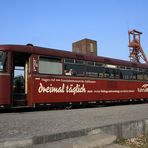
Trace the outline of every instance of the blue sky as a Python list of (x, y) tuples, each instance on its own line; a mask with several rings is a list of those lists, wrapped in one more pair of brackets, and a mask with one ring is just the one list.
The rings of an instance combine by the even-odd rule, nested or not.
[(128, 48), (128, 29), (136, 29), (142, 32), (141, 40), (142, 46), (147, 56), (148, 56), (148, 16), (147, 18), (148, 10), (148, 0), (0, 0), (0, 44), (24, 44), (31, 43), (37, 46), (47, 47), (52, 48), (71, 51), (72, 43), (81, 39), (86, 38), (97, 40), (98, 46), (98, 55), (127, 60), (129, 55)]

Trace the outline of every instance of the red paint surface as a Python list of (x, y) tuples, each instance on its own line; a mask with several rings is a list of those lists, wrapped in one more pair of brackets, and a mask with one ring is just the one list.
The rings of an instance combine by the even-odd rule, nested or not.
[(2, 75), (1, 73), (0, 78), (0, 105), (10, 105), (11, 103), (11, 98), (10, 95), (11, 97), (10, 92), (10, 76), (8, 75), (4, 75), (6, 74)]
[(131, 99), (135, 99), (148, 98), (148, 83), (132, 81), (111, 80), (97, 80), (93, 79), (91, 80), (87, 79), (61, 78), (43, 78), (37, 77), (32, 80), (32, 87), (30, 87), (32, 90), (30, 95), (31, 99), (29, 104), (36, 103), (43, 103), (64, 102), (76, 102), (85, 101), (114, 100)]

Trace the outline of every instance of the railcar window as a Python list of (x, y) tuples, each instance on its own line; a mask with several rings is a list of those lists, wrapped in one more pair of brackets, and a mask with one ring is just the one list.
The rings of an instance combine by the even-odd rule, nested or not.
[(72, 59), (70, 64), (70, 62), (65, 63), (64, 66), (64, 71), (65, 75), (70, 76), (84, 76), (85, 72), (85, 61), (81, 60), (73, 60), (73, 61), (72, 63)]
[(110, 67), (110, 78), (114, 79), (115, 77), (116, 79), (116, 69), (111, 69)]
[(105, 68), (104, 78), (105, 76), (105, 78), (118, 79), (119, 77), (119, 73), (118, 69), (110, 68)]
[(64, 59), (64, 62), (67, 63), (74, 63), (74, 59)]
[(120, 70), (120, 75), (119, 73), (120, 79), (124, 79), (128, 80), (132, 79), (132, 71), (128, 70)]
[(131, 70), (133, 68), (129, 67), (126, 67), (127, 70)]
[(89, 65), (94, 66), (94, 62), (92, 61), (87, 61), (87, 65)]
[(62, 73), (62, 64), (60, 59), (54, 58), (56, 59), (52, 58), (45, 58), (41, 57), (39, 61), (39, 73), (44, 74), (50, 74), (61, 75)]
[(132, 71), (132, 78), (133, 80), (137, 80), (137, 71)]
[(104, 67), (95, 67), (95, 71), (98, 73), (98, 77), (101, 78), (105, 77), (104, 76)]
[(137, 68), (133, 68), (134, 71), (137, 71), (139, 69)]
[(82, 60), (75, 60), (75, 63), (78, 64), (83, 64), (86, 63)]
[(84, 76), (85, 70), (85, 66), (82, 64), (71, 64), (65, 63), (64, 67), (64, 71), (65, 75), (70, 76)]
[(144, 80), (148, 80), (148, 70), (145, 69), (144, 72)]
[(145, 72), (145, 69), (139, 69), (139, 71)]
[(66, 58), (68, 59), (64, 59), (64, 74), (68, 76), (83, 76), (86, 74), (87, 77), (95, 77), (102, 78), (117, 79), (134, 80), (148, 80), (148, 70), (146, 69), (140, 69), (135, 67), (121, 66), (122, 65), (116, 66), (118, 65), (104, 64), (99, 62), (89, 61), (80, 60), (70, 59)]
[(113, 69), (114, 73), (114, 77), (115, 79), (119, 79), (120, 77), (120, 73), (119, 69)]
[(95, 67), (93, 66), (91, 66), (87, 65), (86, 68), (86, 76), (94, 77), (98, 77), (98, 74), (96, 70), (95, 72)]
[(125, 69), (125, 66), (119, 66), (120, 69)]
[(105, 78), (109, 78), (110, 74), (109, 68), (105, 68), (104, 75)]
[(95, 66), (102, 67), (104, 66), (104, 64), (99, 62), (95, 62)]
[(5, 52), (0, 51), (0, 71), (5, 71), (6, 70), (7, 58), (7, 53)]
[(137, 74), (137, 80), (143, 80), (144, 78), (143, 72), (142, 71), (138, 71)]

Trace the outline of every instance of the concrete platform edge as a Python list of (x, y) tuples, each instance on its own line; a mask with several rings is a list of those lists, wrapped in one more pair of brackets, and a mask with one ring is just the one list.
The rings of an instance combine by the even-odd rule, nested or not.
[(44, 144), (44, 143), (56, 141), (65, 139), (77, 137), (84, 136), (90, 134), (96, 133), (100, 131), (102, 131), (105, 133), (117, 136), (117, 139), (124, 139), (133, 137), (138, 136), (144, 134), (148, 134), (148, 119), (142, 119), (144, 120), (131, 121), (119, 123), (109, 125), (100, 127), (95, 127), (83, 129), (75, 131), (70, 131), (62, 133), (58, 133), (50, 135), (41, 135), (29, 137), (26, 137), (18, 139), (13, 139), (15, 138), (9, 139), (1, 139), (0, 142), (0, 148), (21, 148), (21, 147), (25, 148), (30, 147), (33, 145), (40, 144)]

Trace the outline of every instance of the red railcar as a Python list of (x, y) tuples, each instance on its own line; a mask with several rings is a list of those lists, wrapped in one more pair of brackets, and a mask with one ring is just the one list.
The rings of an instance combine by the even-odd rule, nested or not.
[(11, 106), (25, 106), (48, 105), (63, 103), (69, 104), (78, 103), (95, 103), (105, 101), (139, 100), (143, 99), (144, 100), (148, 100), (148, 65), (144, 64), (137, 64), (126, 61), (121, 60), (95, 56), (82, 55), (70, 52), (44, 48), (28, 45), (25, 46), (21, 45), (0, 45), (0, 107)]

